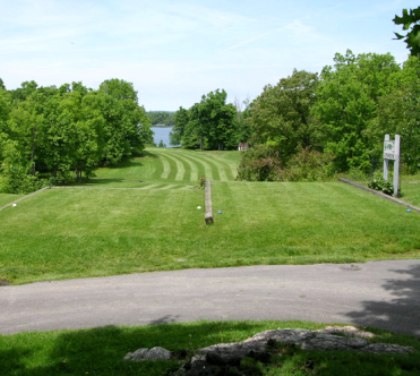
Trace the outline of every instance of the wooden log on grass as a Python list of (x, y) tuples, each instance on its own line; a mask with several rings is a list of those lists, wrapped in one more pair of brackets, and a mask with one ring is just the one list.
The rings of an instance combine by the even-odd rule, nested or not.
[(213, 224), (214, 222), (212, 205), (211, 188), (211, 183), (208, 179), (205, 182), (205, 220), (206, 224)]

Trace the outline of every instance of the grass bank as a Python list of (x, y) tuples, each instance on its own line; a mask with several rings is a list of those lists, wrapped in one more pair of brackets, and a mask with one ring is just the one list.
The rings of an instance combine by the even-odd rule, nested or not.
[[(406, 212), (404, 208), (338, 182), (316, 183), (267, 183), (234, 181), (234, 165), (238, 154), (194, 152), (182, 150), (154, 149), (142, 159), (138, 159), (118, 168), (101, 169), (88, 185), (47, 190), (22, 202), (15, 208), (8, 208), (0, 212), (0, 278), (15, 283), (35, 281), (197, 267), (213, 267), (264, 264), (344, 262), (414, 257), (420, 257), (420, 214)], [(213, 177), (213, 204), (216, 215), (214, 226), (205, 226), (203, 210), (197, 210), (197, 206), (204, 206), (204, 194), (195, 179), (203, 172)]]
[[(318, 329), (325, 325), (300, 322), (201, 322), (186, 324), (171, 324), (129, 328), (109, 327), (87, 330), (26, 333), (0, 337), (0, 369), (3, 376), (12, 376), (29, 375), (33, 376), (58, 375), (134, 375), (161, 376), (180, 367), (180, 361), (132, 363), (123, 360), (124, 355), (141, 347), (161, 346), (175, 352), (185, 351), (190, 354), (200, 348), (217, 343), (243, 340), (261, 331), (278, 328), (295, 328)], [(374, 341), (394, 343), (415, 347), (416, 352), (409, 355), (366, 354), (354, 352), (345, 352), (333, 351), (329, 352), (305, 351), (290, 349), (274, 359), (272, 365), (258, 367), (262, 375), (383, 375), (418, 375), (420, 371), (420, 362), (419, 358), (420, 344), (419, 339), (407, 336), (396, 335), (381, 331), (374, 331), (378, 334)]]

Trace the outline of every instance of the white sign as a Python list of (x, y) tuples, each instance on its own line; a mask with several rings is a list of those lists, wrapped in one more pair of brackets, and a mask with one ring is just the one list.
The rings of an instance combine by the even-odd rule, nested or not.
[(393, 140), (385, 140), (384, 143), (384, 159), (392, 160), (396, 160), (395, 145), (395, 141)]
[(384, 140), (384, 167), (383, 176), (385, 181), (388, 181), (389, 161), (394, 161), (393, 187), (394, 185), (394, 196), (398, 197), (399, 193), (399, 184), (400, 186), (399, 177), (400, 151), (400, 135), (395, 135), (395, 140), (391, 140), (389, 134), (386, 134)]

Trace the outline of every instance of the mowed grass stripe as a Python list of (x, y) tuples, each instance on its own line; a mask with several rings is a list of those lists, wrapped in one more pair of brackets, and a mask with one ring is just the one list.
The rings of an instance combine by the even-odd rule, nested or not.
[(212, 171), (210, 166), (203, 161), (202, 161), (194, 156), (196, 155), (192, 153), (194, 152), (190, 152), (186, 151), (188, 152), (178, 152), (184, 159), (189, 160), (192, 167), (196, 172), (197, 176), (197, 180), (191, 180), (192, 182), (196, 182), (199, 178), (203, 176), (209, 179), (213, 179), (213, 176)]
[(216, 181), (221, 181), (220, 168), (221, 166), (210, 157), (208, 157), (203, 153), (198, 151), (194, 156), (194, 157), (198, 158), (203, 161), (203, 163), (207, 164), (210, 166), (212, 173), (213, 177), (209, 179)]
[(206, 158), (201, 154), (198, 154), (201, 152), (192, 152), (188, 154), (190, 155), (189, 156), (192, 160), (202, 164), (204, 168), (205, 177), (210, 180), (220, 180), (220, 177), (217, 165), (213, 163), (210, 159)]
[(191, 174), (187, 173), (189, 170), (189, 168), (186, 163), (172, 153), (168, 152), (164, 152), (165, 156), (166, 157), (174, 162), (176, 167), (175, 166), (176, 171), (174, 172), (176, 172), (174, 180), (177, 181), (181, 181), (188, 180), (189, 182), (189, 177), (186, 177), (186, 175), (190, 175)]
[(171, 168), (169, 162), (167, 158), (161, 154), (156, 153), (163, 167), (163, 169), (161, 175), (157, 178), (165, 179), (165, 180), (169, 178)]
[(177, 171), (176, 164), (174, 160), (163, 153), (156, 153), (163, 162), (165, 167), (165, 173), (161, 175), (161, 178), (165, 180), (175, 180), (175, 178)]
[(186, 171), (186, 177), (184, 180), (195, 183), (198, 181), (200, 174), (200, 170), (204, 171), (204, 167), (201, 165), (197, 165), (192, 159), (188, 157), (189, 155), (190, 154), (186, 154), (174, 149), (175, 150), (171, 150), (171, 155), (175, 158), (179, 159), (184, 165), (184, 167)]
[(211, 156), (223, 165), (223, 169), (227, 178), (226, 182), (227, 181), (232, 181), (236, 179), (237, 174), (238, 164), (233, 161), (224, 158), (216, 152)]

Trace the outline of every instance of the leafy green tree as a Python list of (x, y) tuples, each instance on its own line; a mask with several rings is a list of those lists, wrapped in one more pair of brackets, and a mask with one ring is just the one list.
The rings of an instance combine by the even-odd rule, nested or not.
[(174, 116), (174, 125), (171, 131), (170, 136), (170, 141), (171, 145), (179, 145), (181, 144), (184, 133), (184, 132), (189, 121), (189, 112), (188, 110), (183, 108), (184, 107), (180, 107)]
[(98, 90), (100, 109), (105, 121), (102, 137), (103, 147), (102, 151), (103, 155), (103, 162), (106, 164), (115, 164), (139, 152), (144, 149), (146, 143), (152, 141), (152, 133), (150, 129), (150, 122), (143, 107), (139, 106), (137, 95), (131, 83), (122, 80), (114, 79), (103, 81)]
[(236, 147), (238, 142), (236, 123), (235, 121), (236, 115), (236, 110), (234, 105), (226, 103), (227, 95), (226, 90), (217, 90), (206, 95), (203, 95), (200, 102), (193, 105), (189, 111), (189, 120), (183, 131), (182, 142), (183, 146), (189, 148), (197, 148), (211, 150), (216, 150), (231, 149)]
[(415, 56), (420, 57), (420, 7), (413, 9), (402, 9), (402, 16), (395, 15), (393, 22), (397, 25), (402, 25), (404, 31), (408, 32), (404, 35), (398, 33), (394, 33), (397, 39), (403, 39), (407, 46), (411, 51), (411, 55)]
[(378, 103), (381, 97), (388, 94), (391, 90), (392, 77), (394, 73), (398, 72), (399, 68), (394, 59), (390, 54), (381, 55), (372, 53), (355, 55), (349, 49), (345, 55), (337, 54), (334, 59), (334, 67), (328, 66), (324, 68), (321, 74), (321, 80), (316, 91), (316, 99), (311, 112), (317, 125), (322, 131), (322, 143), (326, 151), (331, 153), (335, 156), (334, 163), (336, 170), (345, 171), (351, 168), (357, 168), (367, 172), (379, 165), (380, 157), (376, 149), (370, 146), (378, 142), (377, 136), (371, 132), (372, 125), (376, 122)]
[(377, 122), (372, 132), (375, 132), (377, 141), (378, 154), (382, 153), (382, 140), (385, 133), (392, 134), (400, 134), (402, 142), (401, 149), (402, 162), (407, 172), (414, 173), (420, 169), (420, 77), (420, 59), (412, 55), (404, 64), (403, 69), (394, 74), (392, 84), (392, 89), (390, 93), (380, 98), (379, 102)]
[(285, 164), (289, 158), (297, 152), (299, 148), (314, 147), (317, 145), (316, 127), (314, 128), (310, 118), (310, 108), (315, 100), (315, 92), (318, 82), (317, 74), (304, 71), (300, 71), (294, 70), (292, 75), (286, 78), (281, 79), (276, 86), (267, 85), (264, 89), (263, 93), (251, 103), (247, 119), (251, 130), (251, 144), (257, 144), (264, 145), (276, 151), (281, 163)]

